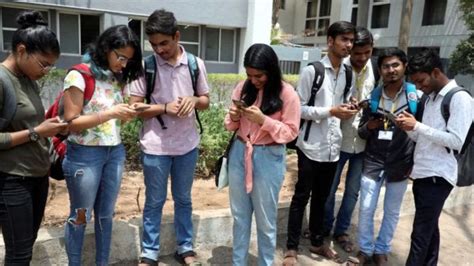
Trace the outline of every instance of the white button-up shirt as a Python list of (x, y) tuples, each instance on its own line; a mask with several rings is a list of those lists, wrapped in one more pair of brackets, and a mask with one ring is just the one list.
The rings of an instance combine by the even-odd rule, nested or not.
[[(362, 109), (355, 115), (349, 119), (341, 121), (342, 136), (342, 140), (341, 151), (355, 154), (363, 152), (365, 149), (366, 141), (358, 136), (358, 128), (360, 120), (362, 116)], [(359, 101), (363, 100), (368, 98), (375, 85), (375, 78), (373, 72), (373, 67), (371, 61), (369, 60), (364, 68), (358, 73), (353, 69), (353, 88), (351, 96), (355, 98)], [(350, 64), (349, 58), (345, 63)]]
[[(310, 160), (321, 162), (333, 162), (338, 161), (342, 139), (342, 134), (340, 126), (340, 119), (330, 115), (330, 108), (343, 103), (344, 91), (346, 81), (345, 68), (341, 62), (338, 74), (336, 74), (328, 57), (326, 56), (321, 61), (325, 69), (325, 77), (320, 89), (315, 98), (314, 106), (308, 106), (308, 102), (310, 98), (313, 81), (315, 76), (315, 72), (313, 66), (307, 66), (302, 70), (298, 84), (297, 90), (301, 103), (301, 118), (305, 120), (304, 124), (300, 131), (296, 145)], [(304, 141), (304, 136), (309, 120), (312, 120), (308, 141)]]
[[(450, 116), (447, 124), (442, 116), (441, 109), (441, 103), (445, 95), (452, 89), (458, 86), (453, 79), (444, 87), (440, 91), (437, 95), (434, 93), (430, 94), (425, 106), (422, 122), (417, 122), (414, 130), (407, 133), (417, 143), (414, 152), (414, 165), (411, 177), (415, 179), (437, 176), (442, 177), (455, 187), (457, 182), (458, 170), (457, 162), (452, 151), (461, 149), (469, 129), (474, 117), (474, 102), (471, 96), (465, 92), (458, 92), (451, 98), (450, 107)], [(449, 153), (446, 148), (450, 149)]]

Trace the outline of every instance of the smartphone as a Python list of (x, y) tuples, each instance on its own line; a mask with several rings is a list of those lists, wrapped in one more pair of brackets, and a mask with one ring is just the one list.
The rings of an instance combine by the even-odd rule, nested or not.
[(357, 109), (365, 109), (369, 107), (370, 101), (369, 99), (364, 99), (357, 103)]
[(235, 105), (239, 108), (246, 108), (249, 106), (242, 100), (236, 100), (234, 99), (232, 100)]
[(397, 120), (396, 122), (397, 117), (398, 116), (396, 116), (392, 113), (385, 113), (385, 116), (391, 121), (395, 124), (396, 124)]
[(133, 110), (138, 112), (142, 112), (150, 108), (152, 106), (146, 105), (142, 106), (140, 106), (133, 109)]
[(63, 116), (59, 116), (60, 123), (65, 123), (69, 124), (75, 119), (79, 118), (81, 116), (79, 115), (75, 115), (74, 117), (68, 120), (65, 120)]

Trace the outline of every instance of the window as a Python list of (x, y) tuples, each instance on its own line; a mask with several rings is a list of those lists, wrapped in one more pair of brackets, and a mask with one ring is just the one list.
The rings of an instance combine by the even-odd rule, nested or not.
[(143, 26), (143, 22), (140, 20), (133, 19), (129, 19), (128, 25), (131, 30), (133, 31), (140, 41), (142, 49), (144, 50), (143, 40), (144, 40), (143, 36), (143, 32), (142, 30)]
[[(22, 9), (2, 7), (1, 9), (2, 21), (2, 31), (3, 41), (2, 46), (3, 44), (2, 50), (11, 50), (11, 43), (13, 34), (17, 29), (18, 25), (16, 21), (17, 16), (23, 11), (27, 9)], [(40, 11), (43, 17), (49, 25), (49, 13), (46, 11)]]
[(353, 0), (352, 10), (351, 17), (351, 22), (353, 25), (357, 25), (357, 21), (358, 5), (358, 0)]
[(373, 0), (372, 6), (371, 27), (371, 28), (375, 29), (376, 28), (387, 28), (388, 26), (390, 11), (390, 3), (386, 0)]
[(191, 53), (197, 56), (200, 56), (200, 28), (199, 26), (187, 25), (180, 25), (179, 24), (178, 29), (180, 33), (180, 44), (184, 47), (186, 51)]
[(100, 33), (100, 17), (92, 15), (81, 15), (60, 13), (58, 17), (59, 17), (59, 38), (61, 46), (61, 51), (66, 54), (80, 54), (84, 53), (88, 45), (95, 40)]
[(315, 0), (310, 0), (307, 4), (306, 18), (304, 36), (322, 36), (326, 35), (330, 22), (330, 17), (332, 1), (330, 0), (323, 0), (319, 1)]
[(234, 29), (207, 28), (206, 29), (206, 39), (205, 58), (207, 61), (228, 62), (234, 62), (235, 52), (236, 33)]
[(422, 26), (435, 25), (443, 25), (444, 23), (445, 13), (447, 4), (447, 0), (425, 0), (425, 3), (423, 13)]
[(285, 0), (280, 0), (280, 8), (281, 10), (285, 10), (286, 2)]

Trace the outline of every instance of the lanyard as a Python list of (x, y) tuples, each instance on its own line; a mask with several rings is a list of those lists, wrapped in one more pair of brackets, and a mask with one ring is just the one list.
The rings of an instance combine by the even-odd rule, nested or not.
[(367, 70), (367, 64), (366, 64), (359, 74), (357, 72), (356, 79), (357, 98), (358, 101), (360, 101), (366, 97), (363, 94), (363, 89), (365, 81), (365, 78)]

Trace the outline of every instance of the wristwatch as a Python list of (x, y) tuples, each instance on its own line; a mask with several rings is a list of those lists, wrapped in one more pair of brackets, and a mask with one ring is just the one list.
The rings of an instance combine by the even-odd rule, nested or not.
[(36, 142), (40, 139), (40, 135), (34, 130), (35, 129), (31, 127), (27, 130), (29, 130), (29, 136), (28, 134), (30, 141), (35, 142)]

